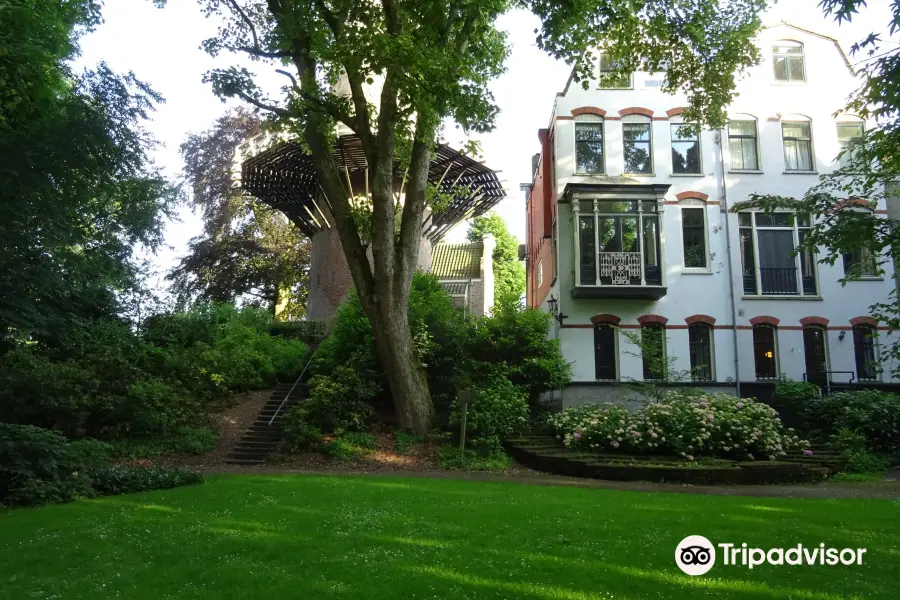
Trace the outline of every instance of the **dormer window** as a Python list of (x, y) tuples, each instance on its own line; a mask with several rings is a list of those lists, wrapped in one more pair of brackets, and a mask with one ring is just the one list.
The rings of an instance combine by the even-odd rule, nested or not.
[(776, 81), (783, 82), (805, 82), (805, 77), (804, 50), (802, 43), (791, 41), (779, 41), (772, 48), (774, 72)]

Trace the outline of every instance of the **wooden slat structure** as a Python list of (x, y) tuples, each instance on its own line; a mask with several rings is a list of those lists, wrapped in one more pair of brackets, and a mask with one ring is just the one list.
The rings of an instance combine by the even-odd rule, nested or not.
[[(327, 198), (320, 188), (311, 156), (296, 142), (281, 142), (241, 162), (241, 188), (274, 208), (282, 211), (306, 234), (311, 237), (319, 230), (333, 226), (329, 220), (331, 213)], [(429, 169), (429, 181), (453, 195), (452, 203), (439, 213), (430, 215), (423, 224), (423, 235), (432, 242), (437, 242), (455, 225), (463, 220), (483, 214), (497, 204), (506, 194), (496, 172), (477, 161), (445, 145), (439, 145)], [(334, 159), (340, 171), (346, 174), (345, 185), (362, 173), (368, 181), (367, 161), (359, 139), (352, 135), (338, 137), (334, 152)], [(398, 169), (395, 175), (396, 181), (402, 182), (405, 174)], [(351, 193), (359, 195), (368, 190), (353, 189)]]

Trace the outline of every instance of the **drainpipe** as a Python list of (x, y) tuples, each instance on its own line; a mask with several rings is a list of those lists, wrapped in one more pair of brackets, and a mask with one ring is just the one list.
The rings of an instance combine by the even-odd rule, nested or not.
[(726, 254), (728, 269), (728, 276), (733, 332), (732, 337), (733, 341), (735, 384), (736, 395), (740, 398), (740, 381), (739, 348), (737, 336), (737, 313), (732, 260), (732, 245), (730, 239), (730, 228), (727, 216), (729, 211), (729, 206), (727, 200), (727, 192), (726, 173), (724, 159), (724, 149), (722, 144), (725, 134), (725, 129), (716, 132), (715, 141), (719, 151), (719, 163), (721, 179), (720, 205), (724, 211), (725, 221), (724, 225), (726, 238)]

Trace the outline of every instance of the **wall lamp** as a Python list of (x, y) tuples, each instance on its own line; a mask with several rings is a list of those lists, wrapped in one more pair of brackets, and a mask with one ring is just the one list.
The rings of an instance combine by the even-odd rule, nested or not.
[(559, 314), (559, 300), (557, 299), (551, 294), (550, 298), (547, 301), (551, 316), (562, 326), (564, 320), (570, 317), (564, 314)]

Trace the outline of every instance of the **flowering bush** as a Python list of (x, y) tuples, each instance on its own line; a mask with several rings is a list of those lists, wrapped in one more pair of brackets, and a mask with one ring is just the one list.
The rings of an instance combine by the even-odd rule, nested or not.
[(645, 454), (676, 455), (691, 460), (698, 456), (725, 456), (743, 459), (776, 459), (788, 450), (805, 448), (808, 443), (799, 439), (792, 430), (784, 428), (774, 409), (750, 399), (741, 399), (725, 394), (708, 394), (697, 396), (674, 392), (667, 395), (662, 402), (634, 412), (621, 406), (608, 404), (579, 406), (551, 416), (547, 423), (567, 447), (595, 451), (614, 451)]

